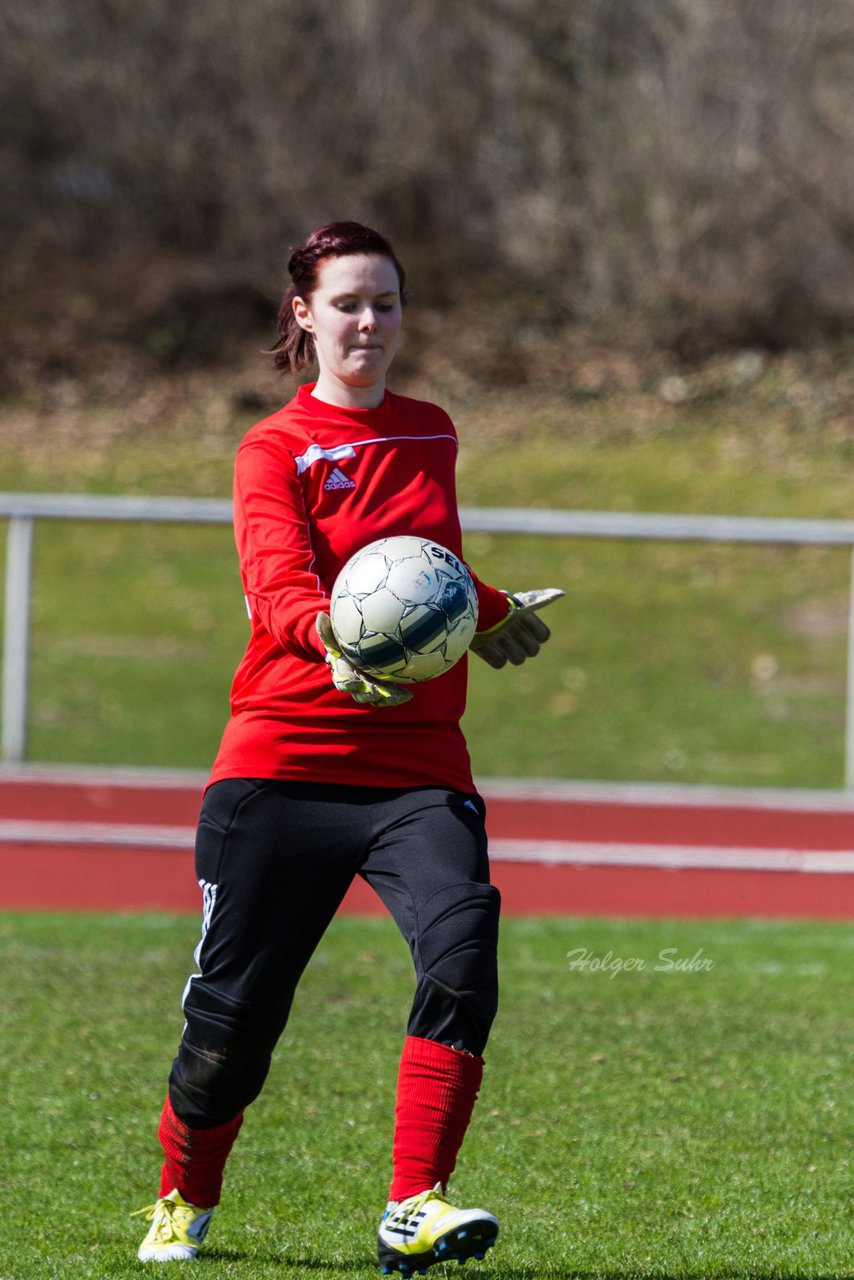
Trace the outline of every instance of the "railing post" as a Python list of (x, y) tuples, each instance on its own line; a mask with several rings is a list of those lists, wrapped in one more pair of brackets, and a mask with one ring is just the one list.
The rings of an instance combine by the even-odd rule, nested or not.
[(846, 711), (845, 751), (845, 772), (844, 785), (846, 789), (854, 790), (854, 548), (852, 548), (851, 569), (849, 588), (849, 605), (848, 628)]
[(26, 745), (26, 723), (27, 719), (31, 577), (34, 519), (28, 516), (11, 516), (7, 534), (2, 681), (2, 723), (0, 752), (4, 761), (17, 762), (24, 760)]

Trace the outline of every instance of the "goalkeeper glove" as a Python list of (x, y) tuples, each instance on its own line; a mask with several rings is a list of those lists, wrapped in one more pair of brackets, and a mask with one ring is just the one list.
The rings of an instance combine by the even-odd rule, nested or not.
[(518, 666), (537, 654), (541, 645), (550, 637), (550, 630), (537, 615), (538, 611), (566, 594), (560, 589), (541, 589), (513, 594), (507, 593), (511, 608), (504, 619), (485, 632), (476, 633), (470, 647), (472, 652), (496, 669), (502, 668), (508, 661), (512, 664)]
[(342, 654), (328, 614), (319, 612), (316, 621), (316, 629), (326, 651), (326, 659), (335, 688), (350, 695), (359, 704), (381, 707), (398, 705), (411, 699), (412, 692), (398, 685), (380, 683), (374, 680), (366, 673), (357, 669)]

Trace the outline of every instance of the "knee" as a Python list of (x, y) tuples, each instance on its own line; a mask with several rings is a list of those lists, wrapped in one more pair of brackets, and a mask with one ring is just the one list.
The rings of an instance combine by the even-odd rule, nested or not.
[(497, 951), (500, 896), (495, 886), (466, 882), (447, 886), (430, 897), (419, 913), (419, 933), (416, 953), (419, 987), (409, 1033), (445, 1041), (478, 1055), (482, 1052), (497, 1010), (498, 994)]
[(191, 1127), (206, 1128), (224, 1123), (245, 1109), (260, 1093), (269, 1070), (271, 1058), (270, 1052), (241, 1043), (194, 1044), (185, 1034), (169, 1078), (169, 1093), (175, 1113)]
[(269, 1071), (273, 1050), (288, 1010), (257, 1010), (237, 1007), (217, 999), (199, 983), (190, 984), (184, 1006), (186, 1024), (181, 1044), (170, 1075), (170, 1096), (177, 1115), (191, 1126), (208, 1127), (223, 1123), (247, 1107), (260, 1093)]

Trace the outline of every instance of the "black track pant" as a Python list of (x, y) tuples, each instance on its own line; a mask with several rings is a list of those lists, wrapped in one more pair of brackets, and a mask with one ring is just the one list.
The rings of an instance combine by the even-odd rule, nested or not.
[(238, 779), (216, 783), (206, 792), (197, 835), (196, 866), (204, 897), (203, 935), (195, 956), (200, 972), (189, 980), (184, 996), (185, 1031), (170, 1077), (170, 1095), (175, 1112), (191, 1127), (211, 1127), (228, 1121), (258, 1096), (268, 1072), (272, 1051), (286, 1024), (299, 978), (356, 874), (373, 887), (392, 914), (412, 952), (417, 981), (407, 1034), (437, 1041), (479, 1056), (483, 1051), (497, 1006), (497, 946), (499, 894), (490, 883), (481, 797), (435, 788), (397, 790)]

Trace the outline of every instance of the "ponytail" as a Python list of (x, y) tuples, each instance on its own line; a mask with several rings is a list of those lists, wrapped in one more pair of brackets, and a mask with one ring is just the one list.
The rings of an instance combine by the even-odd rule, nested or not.
[(274, 366), (284, 373), (298, 373), (313, 361), (315, 352), (314, 337), (299, 325), (294, 314), (292, 305), (294, 298), (298, 296), (296, 285), (292, 282), (286, 290), (278, 313), (276, 326), (277, 340), (268, 353), (274, 355)]

